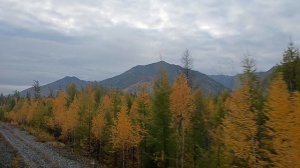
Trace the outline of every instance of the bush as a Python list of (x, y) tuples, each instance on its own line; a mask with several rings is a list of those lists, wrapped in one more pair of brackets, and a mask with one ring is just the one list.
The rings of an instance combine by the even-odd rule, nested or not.
[(0, 121), (3, 121), (4, 119), (4, 111), (0, 106)]

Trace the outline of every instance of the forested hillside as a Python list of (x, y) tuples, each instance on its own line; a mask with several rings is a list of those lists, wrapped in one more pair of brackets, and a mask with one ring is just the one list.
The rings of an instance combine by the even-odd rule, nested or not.
[[(99, 87), (91, 85), (82, 90), (73, 84), (69, 86), (66, 92), (60, 92), (54, 97), (42, 97), (38, 96), (23, 98), (17, 96), (1, 97), (0, 119), (22, 127), (44, 141), (56, 140), (64, 143), (71, 148), (83, 155), (94, 158), (102, 164), (111, 167), (253, 167), (284, 167), (295, 168), (300, 167), (300, 66), (299, 51), (291, 43), (284, 53), (282, 62), (274, 72), (266, 93), (262, 91), (262, 84), (255, 72), (255, 65), (252, 59), (246, 58), (243, 63), (244, 71), (241, 77), (241, 86), (232, 93), (224, 92), (215, 96), (205, 96), (201, 89), (191, 87), (190, 81), (192, 77), (185, 73), (178, 74), (174, 83), (170, 85), (167, 73), (162, 70), (152, 85), (144, 84), (140, 85), (136, 94)], [(153, 92), (149, 92), (151, 86)]]

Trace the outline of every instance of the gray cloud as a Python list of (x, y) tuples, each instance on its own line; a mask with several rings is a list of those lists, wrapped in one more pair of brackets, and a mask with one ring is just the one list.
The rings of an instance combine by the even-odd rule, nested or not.
[(2, 0), (0, 6), (0, 92), (8, 93), (18, 88), (22, 89), (26, 86), (30, 86), (33, 80), (40, 80), (41, 84), (51, 82), (67, 75), (73, 75), (85, 80), (99, 80), (116, 75), (138, 64), (146, 64), (158, 61), (160, 53), (166, 61), (180, 65), (180, 57), (186, 48), (190, 49), (194, 60), (194, 69), (209, 74), (235, 74), (241, 71), (240, 63), (244, 54), (248, 52), (256, 59), (258, 70), (266, 70), (280, 62), (282, 53), (291, 36), (297, 47), (300, 43), (299, 23), (300, 17), (299, 9), (300, 4), (294, 0), (263, 1), (255, 0), (248, 1), (194, 0), (182, 1), (178, 0), (166, 1), (153, 0), (149, 1), (131, 0), (122, 0), (102, 1), (88, 0), (84, 1), (76, 0), (45, 0), (41, 1), (31, 0), (26, 1), (10, 0)]

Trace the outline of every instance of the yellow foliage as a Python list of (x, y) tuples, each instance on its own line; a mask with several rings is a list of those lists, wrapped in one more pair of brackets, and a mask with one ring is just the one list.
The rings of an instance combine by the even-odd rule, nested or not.
[(14, 157), (12, 161), (11, 166), (12, 168), (16, 168), (23, 167), (22, 164), (23, 164), (22, 161), (23, 163), (22, 157), (18, 154), (15, 156)]
[(172, 117), (174, 125), (179, 125), (184, 124), (186, 127), (188, 123), (189, 123), (191, 115), (191, 113), (193, 109), (193, 102), (190, 88), (189, 87), (186, 79), (184, 75), (180, 74), (176, 80), (172, 88), (172, 92), (170, 96), (170, 109), (172, 113)]
[(150, 97), (147, 91), (148, 89), (147, 90), (147, 85), (142, 85), (141, 88), (140, 92), (138, 93), (136, 101), (138, 102), (138, 104), (139, 108), (150, 109)]
[[(192, 111), (194, 110), (193, 105), (193, 99), (190, 88), (189, 89), (188, 83), (184, 74), (180, 74), (173, 85), (172, 90), (170, 97), (170, 108), (172, 115), (173, 125), (176, 129), (177, 135), (177, 139), (180, 145), (179, 146), (177, 153), (178, 156), (180, 150), (180, 157), (176, 158), (181, 160), (181, 166), (184, 167), (185, 142), (185, 134), (188, 127), (189, 127), (191, 116)], [(178, 163), (178, 159), (176, 162)]]
[(105, 95), (102, 100), (101, 105), (101, 110), (103, 113), (107, 122), (110, 124), (112, 124), (112, 121), (114, 117), (113, 108), (113, 104), (110, 97), (107, 95)]
[(53, 127), (58, 126), (60, 127), (62, 132), (61, 133), (63, 138), (67, 136), (68, 136), (75, 127), (77, 124), (79, 116), (78, 114), (80, 106), (78, 98), (76, 96), (75, 98), (69, 108), (69, 110), (66, 106), (67, 100), (67, 96), (64, 92), (60, 92), (56, 98), (54, 98), (53, 103), (53, 117), (48, 120), (47, 125), (51, 128), (55, 128)]
[(138, 102), (136, 101), (134, 101), (131, 107), (130, 112), (130, 118), (133, 120), (138, 118)]
[(25, 127), (25, 130), (29, 132), (32, 135), (38, 138), (39, 141), (43, 142), (54, 141), (54, 137), (50, 135), (50, 134), (45, 131), (38, 128), (32, 127)]
[[(24, 102), (21, 107), (16, 113), (18, 117), (17, 122), (20, 123), (28, 123), (32, 120), (33, 116), (33, 111), (35, 108), (30, 106), (30, 101), (24, 101)], [(32, 101), (31, 100), (32, 104), (32, 105), (37, 104)]]
[(111, 100), (109, 96), (107, 95), (106, 94), (103, 98), (102, 103), (102, 108), (106, 110), (108, 110), (112, 109), (112, 107), (113, 105)]
[(138, 126), (134, 126), (131, 122), (128, 115), (127, 114), (127, 109), (126, 105), (122, 105), (121, 110), (118, 115), (116, 121), (115, 119), (114, 125), (112, 131), (112, 140), (113, 148), (118, 149), (123, 149), (123, 151), (125, 147), (128, 148), (137, 146), (139, 144), (143, 137), (141, 134), (142, 129)]
[(209, 122), (211, 121), (216, 114), (216, 109), (214, 101), (212, 97), (208, 97), (205, 101), (206, 105), (206, 109), (204, 110), (203, 111), (203, 115), (205, 124), (207, 125), (211, 124)]
[(11, 122), (11, 123), (16, 124), (17, 124), (16, 120), (17, 116), (16, 118), (16, 113), (13, 111), (9, 112), (5, 112), (5, 118)]
[(96, 107), (95, 95), (95, 91), (93, 88), (93, 86), (87, 86), (84, 90), (77, 95), (78, 96), (78, 100), (80, 103), (80, 112), (81, 114), (79, 120), (79, 125), (85, 125), (89, 127), (90, 127), (91, 123), (92, 116), (96, 111)]
[(150, 97), (148, 93), (147, 92), (147, 85), (144, 84), (140, 86), (140, 90), (135, 100), (132, 105), (131, 109), (130, 110), (130, 115), (131, 119), (135, 120), (137, 119), (142, 122), (144, 122), (140, 124), (143, 124), (149, 119), (151, 114), (150, 113)]
[(62, 121), (61, 127), (62, 129), (62, 134), (63, 136), (67, 136), (75, 127), (77, 124), (79, 116), (78, 115), (79, 109), (80, 107), (79, 102), (77, 98), (75, 98), (70, 106), (70, 108), (66, 111), (63, 112), (63, 116), (64, 116), (61, 121)]
[(293, 103), (291, 100), (293, 100), (288, 90), (285, 82), (280, 74), (273, 80), (269, 89), (268, 102), (268, 118), (267, 125), (270, 129), (269, 134), (272, 138), (272, 146), (276, 153), (270, 153), (271, 157), (270, 157), (275, 167), (300, 167), (299, 162), (300, 156), (297, 150), (299, 150), (299, 129), (300, 131), (299, 122), (299, 100), (298, 93), (295, 94)]
[(248, 167), (252, 166), (257, 165), (258, 160), (257, 159), (256, 150), (258, 145), (256, 139), (257, 130), (256, 121), (256, 117), (255, 113), (251, 109), (250, 88), (248, 85), (244, 85), (243, 87), (233, 93), (233, 95), (226, 101), (225, 106), (227, 108), (228, 112), (223, 122), (224, 136), (224, 143), (228, 149), (229, 153), (233, 152), (234, 156), (245, 161)]
[(66, 94), (62, 92), (60, 93), (59, 93), (57, 97), (53, 100), (53, 119), (50, 119), (50, 121), (48, 123), (49, 126), (55, 126), (52, 124), (55, 124), (59, 126), (63, 126), (61, 125), (63, 124), (65, 115), (63, 114), (67, 111), (66, 104)]
[(296, 167), (300, 167), (300, 92), (296, 92), (295, 94), (294, 92), (292, 105), (293, 109), (293, 116), (292, 116), (294, 119), (294, 126), (291, 127), (292, 131), (291, 132), (292, 135), (290, 136), (293, 137), (294, 140), (293, 141), (292, 156), (294, 157), (293, 159), (295, 168)]
[(102, 135), (103, 135), (105, 124), (105, 120), (103, 112), (102, 112), (100, 108), (98, 111), (98, 114), (93, 118), (92, 123), (92, 130), (91, 130), (94, 137), (98, 140), (100, 140)]
[(29, 101), (25, 100), (23, 101), (19, 101), (17, 107), (17, 108), (10, 112), (6, 113), (6, 116), (4, 116), (12, 122), (20, 124), (29, 124), (32, 120), (33, 116), (36, 111), (37, 103), (39, 102), (35, 101)]

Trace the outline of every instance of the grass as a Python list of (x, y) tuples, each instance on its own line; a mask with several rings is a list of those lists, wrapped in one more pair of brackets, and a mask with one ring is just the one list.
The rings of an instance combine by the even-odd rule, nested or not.
[(45, 131), (41, 129), (33, 127), (25, 127), (25, 130), (38, 139), (38, 141), (42, 142), (46, 142), (53, 141), (56, 139), (54, 137)]
[(11, 167), (14, 168), (26, 167), (28, 166), (25, 166), (24, 162), (21, 156), (17, 154), (14, 158), (13, 158)]

